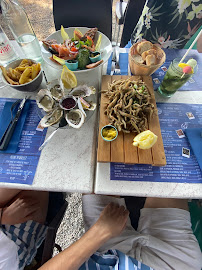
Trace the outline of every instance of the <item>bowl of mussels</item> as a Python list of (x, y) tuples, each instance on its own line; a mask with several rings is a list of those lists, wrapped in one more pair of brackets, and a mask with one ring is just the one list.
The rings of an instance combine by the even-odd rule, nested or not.
[(70, 127), (78, 129), (88, 120), (89, 120), (93, 113), (96, 108), (96, 98), (95, 96), (96, 90), (94, 87), (90, 87), (86, 85), (80, 85), (74, 88), (67, 91), (64, 87), (61, 80), (55, 80), (48, 83), (46, 89), (41, 89), (38, 93), (36, 97), (36, 102), (38, 106), (38, 113), (41, 119), (40, 125), (45, 128), (51, 126), (56, 128), (61, 127), (61, 121), (63, 124), (65, 119), (67, 123), (62, 125), (62, 126), (67, 128)]

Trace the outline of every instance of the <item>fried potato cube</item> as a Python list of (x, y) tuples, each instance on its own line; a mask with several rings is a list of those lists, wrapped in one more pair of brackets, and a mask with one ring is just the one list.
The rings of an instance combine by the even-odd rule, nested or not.
[(30, 79), (32, 70), (31, 67), (27, 67), (22, 74), (19, 80), (19, 84), (24, 84), (29, 81), (27, 80)]

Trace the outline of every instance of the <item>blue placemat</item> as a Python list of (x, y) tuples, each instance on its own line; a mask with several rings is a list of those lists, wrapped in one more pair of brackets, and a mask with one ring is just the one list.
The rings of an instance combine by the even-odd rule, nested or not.
[(133, 165), (114, 163), (110, 164), (110, 180), (133, 181), (162, 182), (189, 183), (202, 183), (202, 173), (186, 136), (185, 135), (185, 129), (190, 128), (202, 127), (202, 105), (200, 104), (165, 103), (159, 103), (157, 104), (161, 129), (166, 157), (167, 165), (162, 167), (155, 167), (148, 165)]
[[(171, 62), (174, 58), (180, 58), (184, 55), (187, 50), (185, 49), (165, 49), (166, 56), (166, 60), (164, 64), (153, 74), (152, 75), (154, 90), (158, 90), (157, 89), (163, 79), (168, 68)], [(202, 91), (202, 54), (198, 53), (197, 50), (191, 50), (189, 54), (190, 59), (192, 57), (197, 60), (198, 64), (198, 69), (197, 73), (193, 75), (191, 79), (182, 86), (179, 90), (188, 91)], [(121, 75), (128, 75), (128, 53), (130, 45), (130, 44), (123, 49), (122, 47), (120, 50), (120, 56), (119, 60), (121, 72)], [(111, 71), (111, 64), (112, 58), (111, 56), (108, 62), (107, 74), (110, 75)]]
[[(45, 129), (42, 131), (37, 131), (36, 129), (40, 120), (40, 119), (37, 113), (37, 106), (35, 101), (30, 101), (30, 104), (24, 124), (19, 143), (17, 147), (17, 151), (13, 154), (7, 153), (0, 153), (0, 182), (12, 183), (27, 184), (32, 185), (33, 181), (36, 170), (41, 152), (38, 151), (39, 146), (43, 143), (46, 135), (47, 129)], [(4, 99), (0, 98), (0, 115), (3, 110), (6, 102), (13, 102), (17, 100), (13, 99)]]

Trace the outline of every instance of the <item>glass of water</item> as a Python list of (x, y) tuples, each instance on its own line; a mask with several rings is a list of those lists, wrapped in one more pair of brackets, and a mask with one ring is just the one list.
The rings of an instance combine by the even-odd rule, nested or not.
[(26, 58), (29, 58), (34, 60), (38, 62), (42, 61), (41, 51), (40, 47), (39, 42), (34, 32), (33, 28), (23, 7), (15, 0), (1, 0), (2, 13), (7, 22), (10, 29), (14, 37), (22, 49), (24, 53)]

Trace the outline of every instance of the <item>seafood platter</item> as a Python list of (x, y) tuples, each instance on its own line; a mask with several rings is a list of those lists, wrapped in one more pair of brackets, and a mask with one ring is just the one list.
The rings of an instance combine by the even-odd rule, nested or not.
[(112, 50), (112, 46), (110, 40), (103, 33), (99, 32), (97, 28), (78, 27), (78, 28), (73, 27), (65, 28), (61, 25), (61, 30), (57, 31), (46, 38), (46, 40), (43, 40), (43, 44), (41, 48), (43, 58), (48, 64), (57, 69), (62, 69), (62, 66), (65, 65), (71, 70), (75, 72), (87, 72), (105, 63), (109, 58), (111, 54)]
[[(98, 155), (97, 153), (98, 162), (111, 162), (139, 164), (150, 164), (156, 166), (162, 166), (166, 165), (166, 160), (163, 143), (154, 93), (152, 80), (150, 76), (113, 76), (105, 75), (102, 80), (101, 95), (99, 132), (98, 143)], [(133, 146), (133, 141), (134, 137), (142, 133), (147, 130), (151, 133), (153, 132), (157, 138), (156, 143), (149, 149), (141, 149), (138, 147)], [(107, 141), (103, 139), (103, 135), (101, 132), (105, 126), (112, 126), (118, 131), (118, 135), (114, 141)]]
[(94, 87), (90, 87), (86, 85), (80, 85), (74, 88), (67, 91), (64, 87), (61, 80), (55, 80), (47, 84), (47, 89), (42, 89), (37, 93), (36, 100), (39, 109), (38, 113), (41, 119), (40, 123), (41, 127), (45, 128), (51, 126), (56, 127), (62, 127), (81, 128), (85, 121), (89, 119), (92, 115), (96, 107), (95, 96), (96, 90)]

